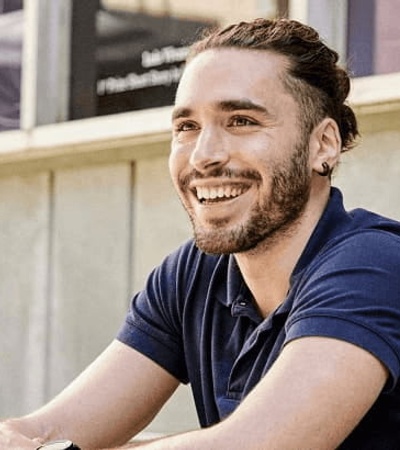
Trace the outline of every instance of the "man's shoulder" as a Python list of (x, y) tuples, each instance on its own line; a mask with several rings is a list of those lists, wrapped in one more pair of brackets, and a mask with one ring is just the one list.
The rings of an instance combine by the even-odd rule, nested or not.
[(358, 208), (349, 212), (349, 216), (351, 217), (353, 224), (352, 229), (362, 231), (367, 230), (377, 230), (384, 231), (390, 233), (394, 235), (400, 236), (400, 223), (399, 221), (362, 208)]
[(329, 240), (309, 265), (305, 273), (310, 280), (326, 281), (335, 284), (345, 286), (347, 282), (371, 287), (372, 283), (386, 287), (395, 286), (396, 290), (400, 289), (399, 280), (397, 275), (400, 264), (400, 228), (388, 222), (383, 226), (379, 225), (358, 227), (350, 229)]
[(364, 209), (356, 209), (349, 212), (351, 219), (351, 226), (341, 234), (337, 235), (331, 242), (331, 246), (344, 246), (348, 252), (358, 247), (364, 249), (364, 252), (379, 258), (380, 255), (392, 255), (400, 258), (400, 222), (395, 220)]
[(298, 280), (317, 279), (323, 274), (325, 280), (329, 273), (329, 279), (333, 279), (332, 274), (340, 275), (341, 283), (344, 277), (351, 279), (356, 274), (359, 281), (363, 276), (368, 277), (372, 269), (377, 276), (378, 273), (385, 274), (391, 278), (400, 266), (400, 222), (395, 220), (364, 209), (358, 208), (341, 215), (339, 223), (335, 223), (334, 217), (330, 216), (331, 222), (325, 228), (329, 227), (328, 233), (320, 233), (305, 258), (306, 262), (300, 265), (295, 275)]

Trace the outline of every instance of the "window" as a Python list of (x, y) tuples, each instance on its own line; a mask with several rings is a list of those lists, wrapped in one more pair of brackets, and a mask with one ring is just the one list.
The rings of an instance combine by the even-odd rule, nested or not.
[(20, 89), (21, 77), (22, 43), (23, 14), (22, 7), (22, 0), (4, 0), (0, 2), (0, 131), (9, 130), (19, 128), (20, 118)]
[(347, 58), (349, 62), (349, 67), (356, 76), (363, 76), (375, 74), (381, 74), (400, 71), (400, 28), (398, 25), (398, 18), (400, 15), (400, 2), (396, 0), (349, 0), (348, 7), (348, 37)]
[(211, 4), (202, 0), (81, 0), (61, 1), (45, 0), (27, 1), (23, 9), (23, 0), (0, 0), (0, 131), (19, 128), (28, 129), (47, 124), (115, 113), (169, 105), (173, 103), (176, 87), (182, 71), (188, 45), (199, 32), (206, 27), (259, 17), (273, 17), (286, 8), (287, 0), (222, 0)]

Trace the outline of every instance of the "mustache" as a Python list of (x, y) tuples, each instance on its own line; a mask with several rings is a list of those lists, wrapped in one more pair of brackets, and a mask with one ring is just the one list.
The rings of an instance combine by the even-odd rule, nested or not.
[(257, 172), (252, 170), (236, 170), (225, 168), (216, 168), (204, 174), (194, 169), (190, 173), (183, 177), (179, 180), (181, 187), (185, 188), (189, 186), (192, 181), (199, 180), (209, 178), (218, 178), (233, 179), (237, 178), (244, 179), (253, 180), (259, 183), (262, 179), (261, 175)]

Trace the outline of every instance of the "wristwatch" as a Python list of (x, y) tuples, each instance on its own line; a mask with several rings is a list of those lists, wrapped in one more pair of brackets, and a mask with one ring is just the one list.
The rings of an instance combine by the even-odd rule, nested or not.
[(71, 441), (69, 440), (56, 440), (58, 441), (54, 441), (48, 442), (40, 446), (35, 450), (37, 450), (41, 449), (42, 450), (80, 450), (80, 448)]

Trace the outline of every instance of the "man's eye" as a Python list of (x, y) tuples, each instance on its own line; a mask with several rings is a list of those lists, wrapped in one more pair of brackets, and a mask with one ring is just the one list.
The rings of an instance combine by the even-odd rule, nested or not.
[(255, 122), (247, 117), (237, 116), (233, 118), (232, 119), (230, 125), (233, 126), (242, 127), (246, 126), (255, 125)]
[(175, 131), (178, 132), (183, 132), (190, 131), (196, 129), (196, 124), (195, 124), (192, 122), (181, 122), (175, 126)]

